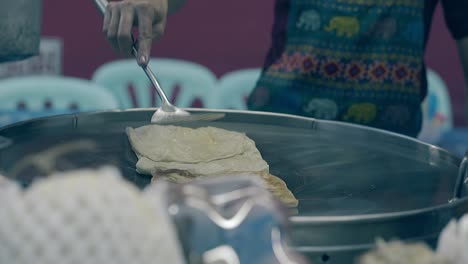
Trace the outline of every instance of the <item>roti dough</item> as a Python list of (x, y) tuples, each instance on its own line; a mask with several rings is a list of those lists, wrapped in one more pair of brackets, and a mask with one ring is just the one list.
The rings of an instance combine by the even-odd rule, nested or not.
[(136, 166), (137, 172), (148, 175), (152, 175), (154, 180), (160, 177), (164, 177), (171, 181), (178, 182), (188, 182), (199, 177), (205, 177), (235, 174), (246, 172), (253, 173), (262, 178), (267, 185), (269, 190), (278, 198), (286, 204), (292, 206), (297, 206), (298, 202), (281, 179), (269, 173), (269, 167), (256, 147), (255, 142), (242, 133), (212, 127), (192, 128), (173, 126), (148, 125), (143, 127), (125, 129), (132, 147), (138, 158)]

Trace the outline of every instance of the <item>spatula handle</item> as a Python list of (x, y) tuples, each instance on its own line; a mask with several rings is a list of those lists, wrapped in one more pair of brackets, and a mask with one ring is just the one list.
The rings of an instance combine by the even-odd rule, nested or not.
[(454, 201), (460, 199), (464, 195), (467, 190), (468, 192), (468, 151), (467, 151), (464, 156), (461, 163), (459, 168), (458, 175), (452, 200), (450, 201)]

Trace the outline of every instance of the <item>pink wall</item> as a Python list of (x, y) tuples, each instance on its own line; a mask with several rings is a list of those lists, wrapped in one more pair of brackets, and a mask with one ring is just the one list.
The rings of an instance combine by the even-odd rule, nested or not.
[[(154, 45), (153, 56), (179, 58), (198, 62), (208, 67), (218, 75), (222, 74), (228, 71), (246, 67), (257, 67), (261, 65), (268, 46), (274, 1), (237, 0), (233, 1), (203, 0), (201, 1), (191, 1), (178, 13), (170, 18), (165, 37), (161, 42)], [(101, 33), (102, 20), (91, 0), (70, 1), (56, 0), (44, 0), (44, 19), (43, 34), (49, 36), (61, 36), (64, 40), (64, 74), (86, 78), (90, 77), (95, 69), (101, 64), (119, 57), (110, 48)], [(463, 79), (454, 43), (447, 32), (439, 9), (435, 17), (433, 30), (428, 48), (427, 59), (429, 66), (439, 72), (446, 81), (449, 86), (457, 122), (461, 122), (463, 115)]]

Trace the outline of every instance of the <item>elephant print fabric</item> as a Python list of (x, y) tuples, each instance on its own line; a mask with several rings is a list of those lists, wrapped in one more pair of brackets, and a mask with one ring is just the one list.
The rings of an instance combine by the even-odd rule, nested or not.
[(301, 30), (311, 31), (315, 31), (319, 30), (321, 25), (321, 21), (319, 13), (315, 10), (313, 9), (309, 9), (311, 10), (306, 10), (302, 12), (296, 24), (297, 28)]
[(338, 108), (335, 102), (331, 100), (327, 99), (312, 99), (303, 109), (303, 111), (307, 113), (308, 115), (318, 119), (331, 120), (335, 119), (337, 116), (338, 112)]
[(365, 36), (372, 39), (378, 39), (389, 40), (393, 38), (397, 32), (397, 22), (395, 18), (391, 17), (386, 17), (379, 20), (375, 21), (375, 23), (371, 25), (367, 31), (365, 32)]
[(337, 36), (346, 36), (349, 38), (354, 36), (358, 34), (360, 30), (360, 26), (359, 22), (356, 17), (336, 16), (331, 19), (328, 26), (325, 27), (325, 31), (330, 32), (336, 31)]
[(424, 23), (425, 0), (410, 0), (406, 1), (392, 0), (385, 1), (365, 0), (276, 0), (287, 4), (286, 18), (277, 20), (275, 25), (285, 20), (284, 27), (274, 31), (273, 40), (284, 35), (284, 40), (278, 47), (273, 46), (269, 53), (276, 54), (273, 59), (265, 65), (264, 71), (248, 101), (248, 105), (250, 110), (277, 112), (300, 115), (309, 117), (355, 123), (385, 129), (416, 137), (421, 127), (421, 102), (425, 87), (421, 79), (424, 73), (423, 60), (425, 28)]
[(366, 103), (361, 103), (359, 104), (355, 104), (350, 107), (349, 108), (346, 114), (346, 115), (342, 118), (347, 121), (351, 121), (355, 123), (368, 124), (370, 123), (376, 118), (377, 110), (376, 106), (374, 104)]

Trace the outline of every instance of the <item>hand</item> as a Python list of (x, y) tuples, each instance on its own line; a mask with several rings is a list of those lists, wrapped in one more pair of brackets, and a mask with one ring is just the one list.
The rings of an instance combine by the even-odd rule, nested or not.
[(151, 49), (152, 41), (161, 37), (165, 28), (168, 9), (168, 0), (125, 0), (116, 2), (109, 2), (104, 16), (103, 31), (111, 45), (116, 51), (126, 55), (131, 55), (133, 42), (132, 35), (133, 27), (138, 26), (137, 56), (139, 65), (146, 65), (149, 60)]

